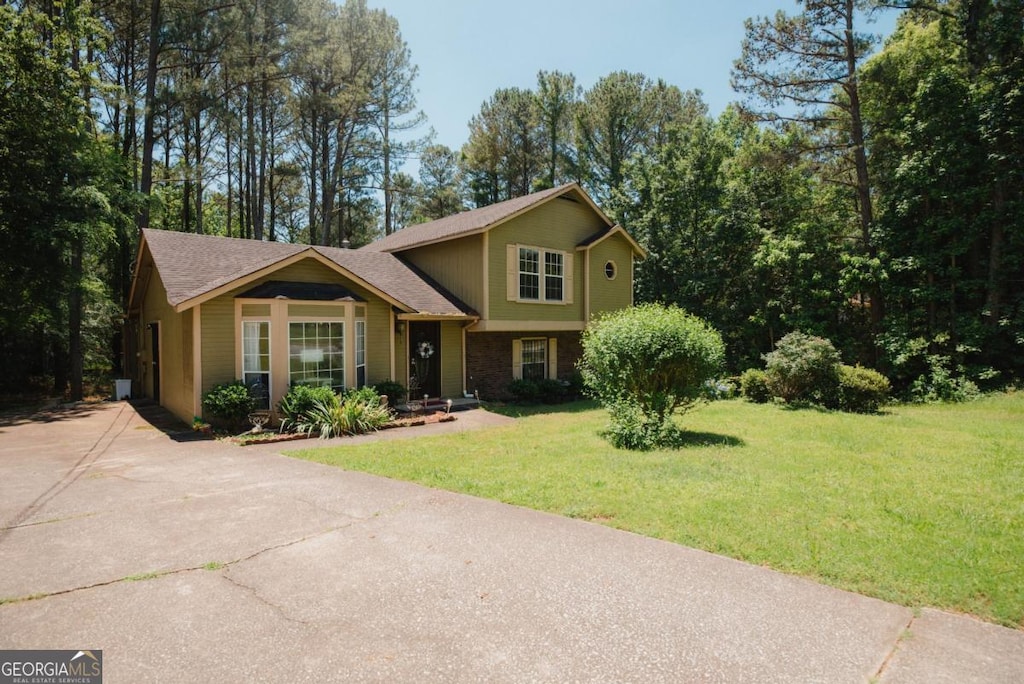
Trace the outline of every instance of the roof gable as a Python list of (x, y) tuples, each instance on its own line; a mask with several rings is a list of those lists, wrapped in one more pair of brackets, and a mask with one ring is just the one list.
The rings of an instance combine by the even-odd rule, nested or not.
[(426, 223), (410, 226), (378, 240), (358, 250), (362, 252), (370, 251), (395, 253), (410, 249), (487, 231), (555, 198), (570, 195), (586, 204), (609, 227), (615, 225), (596, 205), (577, 183), (570, 183), (561, 186), (464, 212)]
[(314, 258), (408, 313), (444, 316), (473, 316), (472, 310), (423, 274), (394, 255), (335, 248), (202, 235), (150, 229), (144, 229), (139, 253), (147, 249), (166, 289), (168, 303), (179, 312), (234, 288), (239, 287), (305, 258)]
[(621, 225), (617, 224), (589, 237), (577, 245), (577, 251), (583, 251), (588, 250), (607, 239), (615, 235), (620, 235), (628, 242), (634, 253), (642, 258), (647, 258), (647, 253), (625, 229)]

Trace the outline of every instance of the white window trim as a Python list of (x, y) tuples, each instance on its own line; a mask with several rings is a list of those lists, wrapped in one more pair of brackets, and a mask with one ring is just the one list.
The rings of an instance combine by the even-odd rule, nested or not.
[[(561, 250), (544, 248), (535, 245), (521, 244), (507, 244), (507, 300), (525, 304), (568, 305), (573, 304), (574, 278), (574, 254)], [(529, 272), (520, 271), (520, 253), (522, 249), (535, 250), (538, 254), (538, 298), (524, 298), (520, 296), (521, 290), (521, 276)], [(562, 258), (562, 273), (560, 277), (562, 284), (562, 297), (558, 299), (546, 299), (546, 258), (547, 254), (559, 254)]]
[[(345, 336), (353, 335), (357, 308), (363, 307), (367, 327), (368, 343), (370, 331), (369, 325), (370, 311), (367, 304), (360, 302), (349, 302), (247, 298), (234, 298), (234, 305), (236, 337), (234, 353), (236, 378), (243, 378), (242, 321), (262, 321), (270, 323), (270, 345), (273, 350), (285, 350), (285, 354), (272, 353), (270, 362), (271, 410), (275, 410), (276, 405), (290, 385), (289, 348), (289, 324), (303, 322), (345, 322)], [(345, 358), (345, 387), (354, 387), (356, 383), (355, 367), (354, 338), (346, 337)], [(325, 307), (323, 313), (311, 315), (289, 315), (290, 305), (317, 306)], [(262, 313), (242, 316), (243, 305), (265, 304), (270, 307), (269, 315)], [(367, 356), (367, 368), (369, 371), (369, 360)], [(329, 307), (335, 310), (329, 312)]]
[(299, 317), (288, 317), (287, 322), (288, 353), (286, 358), (287, 368), (287, 377), (288, 387), (292, 386), (294, 382), (291, 369), (291, 325), (311, 323), (316, 324), (324, 323), (333, 324), (338, 324), (342, 326), (342, 333), (341, 338), (343, 347), (342, 360), (343, 387), (348, 387), (348, 329), (345, 318), (339, 317), (318, 317), (303, 316)]
[(268, 357), (267, 383), (268, 397), (268, 409), (272, 409), (274, 405), (274, 375), (273, 371), (274, 357), (274, 346), (273, 342), (274, 328), (271, 318), (261, 316), (257, 317), (242, 317), (239, 331), (240, 356), (239, 361), (240, 372), (239, 377), (244, 384), (246, 372), (261, 373), (265, 371), (247, 371), (245, 365), (245, 328), (247, 323), (266, 323), (267, 327)]
[[(355, 318), (355, 325), (353, 326), (354, 364), (354, 370), (355, 386), (360, 388), (359, 379), (359, 369), (363, 368), (363, 374), (364, 382), (362, 386), (365, 386), (367, 378), (366, 370), (367, 348), (366, 344), (367, 338), (367, 322), (365, 317)], [(360, 328), (362, 328), (362, 349), (363, 359), (362, 363), (359, 362), (360, 342)]]

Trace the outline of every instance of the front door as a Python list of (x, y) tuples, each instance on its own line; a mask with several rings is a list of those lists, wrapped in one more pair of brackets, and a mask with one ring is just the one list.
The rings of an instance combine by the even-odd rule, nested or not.
[(420, 399), (425, 395), (436, 398), (441, 396), (441, 371), (440, 322), (410, 322), (410, 346), (409, 389), (411, 400)]

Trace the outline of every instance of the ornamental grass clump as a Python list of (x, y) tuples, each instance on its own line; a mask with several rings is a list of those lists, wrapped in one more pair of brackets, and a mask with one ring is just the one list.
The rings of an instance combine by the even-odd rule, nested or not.
[(720, 334), (701, 319), (673, 306), (647, 304), (606, 314), (587, 328), (582, 337), (583, 354), (579, 366), (586, 391), (609, 410), (611, 425), (605, 435), (617, 448), (648, 449), (677, 444), (680, 431), (672, 420), (677, 412), (684, 412), (706, 399), (705, 383), (716, 377), (724, 362), (724, 346)]
[(280, 432), (303, 432), (302, 426), (310, 421), (309, 416), (316, 402), (326, 403), (331, 401), (335, 394), (331, 387), (297, 384), (292, 386), (278, 404), (278, 410), (281, 417)]
[(296, 431), (308, 434), (318, 433), (324, 439), (342, 435), (356, 435), (378, 430), (393, 418), (393, 414), (386, 401), (371, 388), (366, 387), (356, 390), (351, 390), (340, 397), (332, 392), (329, 397), (315, 399), (303, 420), (296, 425)]

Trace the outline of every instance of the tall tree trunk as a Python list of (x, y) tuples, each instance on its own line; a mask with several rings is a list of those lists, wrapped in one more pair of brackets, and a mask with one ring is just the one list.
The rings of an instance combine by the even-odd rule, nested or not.
[(998, 178), (995, 182), (993, 193), (994, 218), (990, 227), (990, 246), (988, 262), (988, 272), (984, 313), (987, 317), (987, 325), (991, 328), (997, 328), (1001, 317), (1002, 263), (1002, 254), (1004, 239), (1003, 213), (1005, 201), (1004, 181)]
[(84, 351), (82, 342), (84, 255), (84, 237), (77, 231), (72, 240), (70, 266), (71, 285), (68, 303), (68, 326), (69, 338), (68, 349), (69, 357), (70, 401), (81, 401), (84, 396)]
[[(846, 92), (849, 99), (849, 109), (851, 120), (851, 142), (853, 147), (860, 229), (865, 252), (873, 260), (877, 258), (878, 252), (871, 235), (871, 229), (874, 222), (870, 180), (866, 152), (865, 132), (862, 117), (857, 76), (857, 57), (854, 24), (855, 5), (854, 0), (845, 0), (845, 28), (844, 37), (847, 66), (847, 83)], [(874, 355), (874, 362), (878, 361), (877, 335), (881, 332), (881, 324), (884, 317), (885, 308), (880, 283), (872, 282), (870, 286), (870, 316)]]
[(385, 235), (389, 235), (394, 232), (393, 221), (393, 193), (391, 173), (390, 109), (386, 103), (383, 109), (382, 136), (382, 159), (383, 165), (382, 172), (384, 203), (384, 221)]
[(247, 196), (247, 235), (259, 240), (263, 239), (262, 225), (257, 225), (257, 217), (259, 209), (256, 205), (256, 196), (258, 191), (259, 179), (257, 175), (255, 106), (251, 82), (245, 89), (246, 103), (246, 140), (247, 174), (246, 182)]
[(146, 83), (142, 166), (141, 170), (140, 191), (144, 199), (141, 210), (137, 218), (137, 228), (148, 227), (150, 216), (149, 200), (152, 188), (152, 179), (155, 105), (157, 66), (160, 49), (160, 0), (150, 0), (150, 23)]

